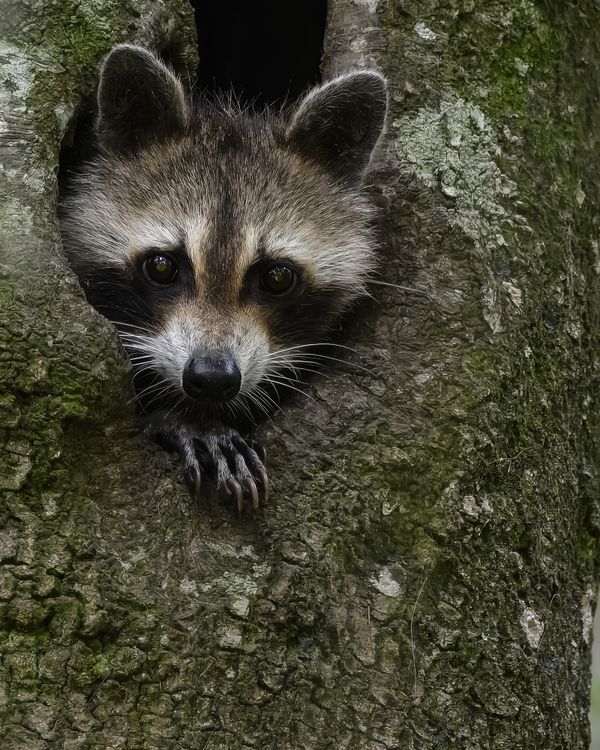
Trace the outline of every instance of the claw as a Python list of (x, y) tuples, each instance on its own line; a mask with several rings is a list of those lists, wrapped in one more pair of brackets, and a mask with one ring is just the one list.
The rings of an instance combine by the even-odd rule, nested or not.
[(269, 491), (269, 482), (268, 477), (266, 473), (263, 469), (258, 469), (256, 473), (263, 487), (264, 501), (268, 501)]
[(202, 484), (202, 477), (200, 471), (195, 467), (189, 467), (187, 478), (190, 491), (196, 501), (200, 500), (201, 496)]
[(241, 486), (238, 481), (234, 478), (230, 478), (227, 482), (227, 487), (230, 493), (235, 497), (237, 506), (238, 512), (241, 516), (243, 505), (243, 491)]
[(263, 464), (267, 463), (266, 462), (266, 451), (264, 447), (259, 443), (255, 441), (251, 441), (250, 445), (255, 452), (256, 452), (260, 459)]
[(251, 496), (252, 500), (253, 509), (256, 511), (259, 507), (259, 496), (257, 487), (255, 481), (250, 477), (246, 477), (243, 482), (244, 486)]

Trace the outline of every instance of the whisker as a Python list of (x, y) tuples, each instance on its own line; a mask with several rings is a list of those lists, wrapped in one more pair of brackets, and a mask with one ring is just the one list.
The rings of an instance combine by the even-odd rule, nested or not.
[(260, 386), (256, 386), (253, 390), (245, 394), (246, 398), (252, 401), (267, 416), (272, 409), (276, 411), (280, 408), (279, 404), (264, 391)]
[(286, 375), (279, 371), (273, 372), (266, 372), (263, 376), (263, 380), (274, 383), (283, 385), (290, 384), (294, 383), (300, 385), (309, 386), (308, 382), (302, 380), (295, 376), (291, 377), (287, 377)]
[(152, 372), (156, 373), (156, 371), (153, 365), (146, 365), (145, 367), (141, 368), (134, 368), (133, 377), (132, 375), (132, 380), (134, 380), (141, 375), (148, 372)]
[(242, 396), (239, 400), (238, 404), (240, 408), (251, 422), (252, 424), (256, 425), (256, 420), (250, 408)]
[(293, 378), (299, 382), (303, 382), (300, 379), (300, 375), (304, 373), (312, 373), (322, 375), (324, 370), (320, 369), (312, 369), (300, 364), (297, 366), (296, 360), (283, 359), (281, 360), (275, 360), (272, 364), (276, 366), (267, 368), (266, 373), (267, 375), (276, 374), (282, 374), (282, 376), (287, 377), (283, 375), (284, 371), (289, 370), (293, 373)]
[(169, 410), (165, 415), (164, 419), (166, 420), (173, 411), (184, 401), (186, 397), (185, 393), (182, 393), (178, 400), (175, 403)]
[(385, 282), (373, 279), (370, 279), (368, 283), (371, 284), (375, 284), (389, 287), (427, 297), (429, 296), (428, 292), (414, 288), (406, 286), (395, 284), (389, 282)]
[(170, 384), (158, 393), (149, 401), (148, 402), (145, 406), (148, 407), (152, 404), (158, 399), (172, 391)]
[(143, 342), (145, 348), (155, 350), (157, 350), (157, 347), (153, 340), (147, 336), (142, 334), (135, 334), (130, 332), (118, 331), (119, 336), (123, 342), (130, 342), (134, 345), (139, 346), (138, 342)]
[[(321, 359), (335, 362), (355, 368), (364, 372), (372, 376), (375, 376), (375, 371), (352, 362), (329, 356), (316, 353), (314, 353), (310, 356)], [(318, 366), (319, 362), (315, 362), (310, 359), (304, 359), (300, 360), (298, 359), (294, 361), (300, 364), (304, 363)]]
[(269, 383), (276, 387), (278, 385), (282, 387), (288, 388), (314, 401), (316, 400), (314, 397), (299, 388), (292, 385), (288, 382), (281, 381), (277, 381), (265, 376), (265, 380)]
[[(276, 377), (288, 381), (292, 381), (302, 385), (309, 385), (309, 383), (300, 378), (300, 371), (295, 368), (285, 367), (279, 368), (267, 369), (262, 378), (271, 377)], [(285, 370), (291, 370), (292, 374), (291, 377), (285, 374)]]
[[(305, 369), (305, 363), (299, 362), (293, 371), (287, 365), (282, 363), (275, 368), (268, 369), (265, 374), (280, 374), (284, 377), (287, 377), (286, 372), (292, 372), (291, 380), (292, 379), (300, 380), (299, 375), (305, 372), (309, 372), (312, 370)], [(311, 362), (309, 363), (314, 367), (319, 367), (321, 363)], [(321, 373), (321, 369), (316, 369), (311, 372), (319, 374)]]
[(114, 325), (117, 328), (125, 327), (135, 329), (133, 330), (143, 331), (150, 334), (156, 335), (156, 331), (151, 330), (151, 329), (141, 325), (137, 324), (128, 323), (123, 321), (119, 321), (108, 319), (110, 323)]
[(134, 401), (138, 401), (157, 390), (158, 392), (147, 405), (152, 403), (159, 397), (169, 392), (172, 387), (170, 382), (166, 379), (162, 379), (158, 382), (150, 385), (138, 393), (134, 394), (134, 397), (127, 403), (131, 403)]
[(261, 399), (264, 405), (264, 411), (265, 415), (275, 412), (279, 411), (281, 408), (280, 404), (271, 397), (264, 389), (259, 386), (256, 391), (254, 395)]
[(238, 398), (237, 396), (230, 402), (225, 402), (222, 406), (223, 411), (229, 413), (234, 420), (236, 416), (235, 407), (235, 403)]
[[(131, 404), (137, 401), (141, 402), (143, 398), (158, 389), (158, 387), (153, 387), (155, 388), (146, 389), (141, 393), (135, 393), (132, 398), (129, 399), (128, 404)], [(167, 392), (164, 387), (160, 389), (160, 395)], [(152, 401), (148, 402), (152, 404)]]
[(313, 342), (315, 343), (310, 343), (298, 345), (282, 349), (279, 349), (268, 355), (268, 357), (279, 354), (294, 350), (312, 348), (318, 346), (333, 347), (340, 348), (357, 353), (355, 348), (350, 347), (345, 345), (339, 344), (332, 342)]
[(248, 405), (245, 401), (249, 402), (255, 406), (263, 415), (267, 416), (268, 412), (265, 409), (265, 405), (256, 399), (255, 394), (244, 394), (244, 400), (240, 401), (240, 407), (245, 409), (246, 414), (252, 413)]
[(148, 359), (146, 360), (137, 360), (135, 361), (131, 360), (131, 363), (136, 374), (138, 374), (147, 370), (155, 369), (155, 365), (153, 359)]

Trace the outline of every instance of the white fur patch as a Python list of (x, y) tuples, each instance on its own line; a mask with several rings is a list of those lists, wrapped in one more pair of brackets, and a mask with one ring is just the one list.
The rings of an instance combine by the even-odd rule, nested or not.
[(159, 221), (149, 216), (142, 216), (129, 222), (125, 228), (129, 239), (129, 254), (146, 250), (155, 248), (165, 250), (177, 247), (180, 241), (180, 237), (177, 232), (175, 227), (170, 227), (165, 225), (164, 221)]
[[(182, 392), (182, 376), (189, 359), (196, 354), (213, 350), (230, 351), (241, 374), (240, 396), (246, 396), (254, 391), (264, 376), (269, 353), (269, 339), (256, 323), (241, 312), (234, 321), (222, 320), (215, 330), (207, 325), (202, 309), (191, 304), (179, 307), (163, 328), (154, 335), (121, 334), (123, 342), (129, 352), (135, 367), (137, 356), (144, 357), (139, 366), (151, 366), (174, 390)], [(211, 310), (211, 321), (215, 313)]]

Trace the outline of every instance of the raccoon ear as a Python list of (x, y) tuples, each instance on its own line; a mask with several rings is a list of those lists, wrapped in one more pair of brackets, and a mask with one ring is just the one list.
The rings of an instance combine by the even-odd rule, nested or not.
[(376, 143), (383, 130), (387, 109), (387, 86), (385, 78), (375, 71), (356, 71), (341, 76), (309, 92), (297, 108), (287, 129), (288, 141), (304, 154), (321, 162), (342, 181), (352, 184), (360, 181), (367, 166)]
[(188, 117), (188, 106), (182, 84), (171, 70), (146, 49), (131, 44), (122, 44), (114, 47), (102, 63), (98, 91), (98, 114), (96, 130), (100, 146), (113, 153), (132, 154), (145, 145), (162, 140), (175, 133), (183, 131)]

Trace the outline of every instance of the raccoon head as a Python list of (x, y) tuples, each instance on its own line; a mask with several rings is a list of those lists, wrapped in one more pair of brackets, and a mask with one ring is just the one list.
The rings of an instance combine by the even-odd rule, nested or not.
[(198, 405), (205, 411), (227, 401), (231, 410), (252, 404), (267, 409), (269, 396), (264, 386), (282, 384), (286, 372), (309, 362), (308, 348), (323, 341), (340, 312), (362, 291), (373, 264), (373, 238), (369, 227), (370, 205), (361, 191), (361, 181), (384, 125), (387, 103), (385, 79), (376, 71), (350, 72), (310, 91), (292, 112), (249, 114), (229, 102), (219, 106), (191, 102), (172, 71), (145, 49), (130, 45), (119, 45), (103, 60), (98, 91), (98, 157), (75, 178), (61, 208), (63, 243), (91, 303), (115, 324), (133, 364), (142, 401), (171, 401), (183, 410)]

